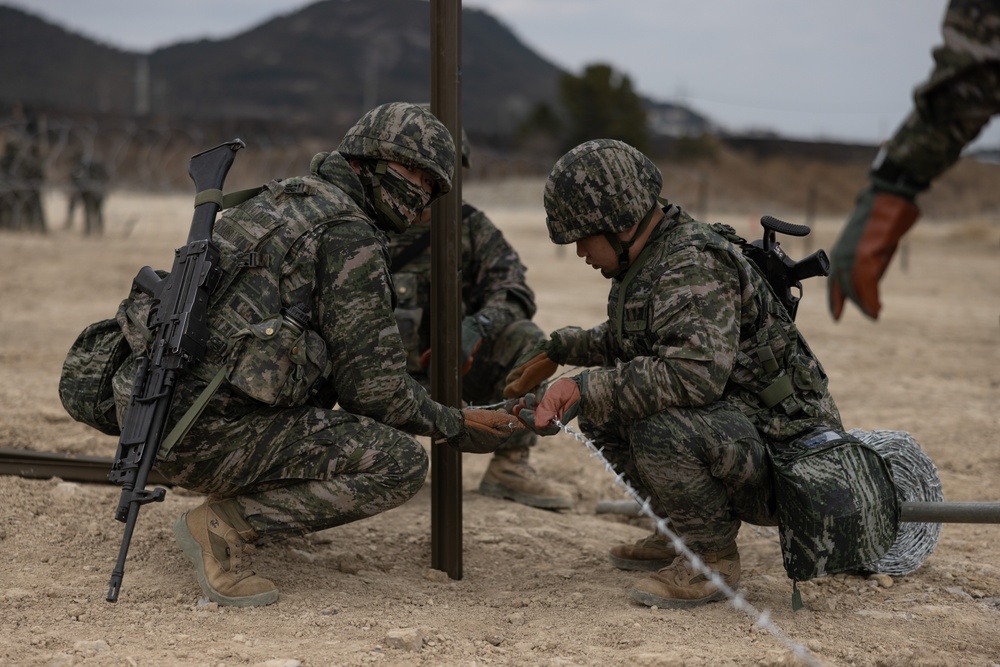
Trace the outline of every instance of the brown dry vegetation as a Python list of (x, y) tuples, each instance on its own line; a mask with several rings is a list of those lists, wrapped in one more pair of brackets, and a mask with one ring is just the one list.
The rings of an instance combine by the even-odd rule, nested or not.
[[(635, 575), (613, 569), (604, 558), (609, 545), (642, 537), (647, 526), (593, 512), (596, 500), (621, 497), (604, 468), (579, 444), (562, 434), (542, 441), (532, 458), (539, 470), (576, 490), (576, 509), (556, 514), (483, 497), (474, 492), (487, 460), (481, 456), (464, 456), (464, 578), (455, 582), (430, 569), (430, 494), (427, 486), (408, 504), (377, 517), (258, 551), (258, 569), (281, 587), (280, 602), (263, 609), (236, 609), (204, 604), (190, 567), (174, 544), (169, 529), (176, 516), (201, 500), (178, 488), (142, 510), (118, 604), (103, 600), (122, 530), (112, 517), (117, 487), (0, 476), (0, 665), (160, 666), (479, 665), (798, 665), (789, 645), (761, 629), (753, 617), (721, 602), (691, 611), (653, 610), (631, 604), (625, 595)], [(884, 317), (875, 325), (852, 310), (836, 325), (826, 312), (823, 282), (808, 282), (798, 322), (831, 377), (831, 387), (848, 428), (909, 430), (937, 464), (947, 500), (999, 501), (1000, 451), (1000, 227), (992, 167), (963, 164), (932, 192), (936, 216), (915, 228), (884, 283)], [(166, 266), (190, 219), (190, 197), (116, 193), (109, 199), (106, 239), (84, 239), (75, 231), (38, 236), (0, 234), (0, 447), (112, 456), (116, 441), (68, 420), (55, 391), (64, 353), (83, 325), (112, 313), (140, 265)], [(803, 584), (804, 609), (794, 613), (774, 534), (745, 527), (738, 538), (745, 572), (741, 593), (816, 664), (898, 667), (913, 665), (1000, 665), (1000, 562), (996, 549), (1000, 526), (948, 524), (928, 561), (913, 575), (884, 580), (839, 576)], [(488, 212), (522, 254), (539, 301), (538, 323), (547, 331), (567, 324), (592, 325), (604, 318), (607, 283), (571, 255), (550, 245), (543, 230), (540, 179), (469, 182), (466, 197)], [(864, 171), (799, 164), (755, 164), (731, 155), (705, 166), (716, 188), (709, 197), (709, 216), (756, 238), (755, 220), (766, 212), (802, 223), (806, 187), (821, 182), (837, 215), (819, 214), (813, 237), (783, 244), (792, 257), (831, 244)], [(695, 169), (671, 166), (666, 176), (668, 197), (693, 208)], [(64, 212), (62, 197), (48, 196), (50, 218)]]

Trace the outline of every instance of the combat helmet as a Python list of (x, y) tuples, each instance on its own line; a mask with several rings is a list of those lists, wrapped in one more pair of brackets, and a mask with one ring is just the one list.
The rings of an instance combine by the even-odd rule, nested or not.
[(649, 158), (635, 148), (621, 141), (609, 139), (598, 139), (585, 142), (574, 148), (556, 162), (546, 182), (543, 199), (549, 236), (554, 243), (562, 245), (573, 243), (585, 238), (601, 235), (606, 236), (619, 258), (619, 270), (605, 276), (614, 277), (628, 266), (628, 251), (633, 242), (620, 240), (616, 234), (639, 224), (635, 237), (642, 233), (656, 209), (662, 187), (662, 174)]
[[(461, 131), (461, 166), (467, 168), (471, 168), (471, 146), (463, 124)], [(430, 112), (431, 108), (430, 103), (420, 103), (420, 106), (424, 109)]]
[(366, 113), (346, 134), (337, 151), (347, 159), (355, 158), (375, 163), (371, 173), (362, 179), (374, 205), (395, 231), (403, 231), (420, 213), (415, 202), (395, 202), (398, 192), (389, 192), (392, 183), (387, 181), (388, 162), (397, 162), (409, 168), (420, 168), (432, 175), (438, 186), (429, 201), (423, 202), (423, 206), (451, 190), (456, 158), (454, 142), (446, 127), (428, 111), (416, 104), (395, 102), (379, 106)]

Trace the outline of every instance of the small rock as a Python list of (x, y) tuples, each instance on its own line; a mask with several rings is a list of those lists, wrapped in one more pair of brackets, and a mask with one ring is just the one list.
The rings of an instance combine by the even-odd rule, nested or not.
[(362, 571), (363, 567), (363, 562), (359, 556), (355, 555), (344, 555), (338, 561), (338, 570), (343, 573), (348, 574), (355, 575)]
[(510, 624), (515, 626), (519, 626), (524, 625), (525, 621), (524, 615), (520, 613), (513, 613), (508, 615), (505, 619)]
[(440, 583), (446, 583), (451, 580), (446, 572), (432, 568), (428, 568), (424, 574), (424, 578), (430, 581)]
[(72, 482), (61, 481), (54, 486), (51, 491), (52, 495), (58, 498), (70, 498), (77, 494), (80, 489), (80, 485)]
[(884, 588), (891, 588), (893, 585), (893, 581), (891, 576), (887, 574), (881, 573), (870, 574), (869, 579), (875, 581), (879, 587)]
[(74, 643), (73, 648), (74, 652), (86, 656), (93, 656), (102, 653), (110, 652), (110, 647), (105, 640), (99, 640), (89, 641), (78, 641)]
[(291, 548), (289, 552), (301, 561), (309, 563), (315, 563), (317, 559), (316, 554), (308, 552), (304, 550), (295, 548)]
[(402, 628), (398, 629), (389, 630), (386, 636), (385, 643), (387, 647), (410, 651), (418, 651), (423, 647), (424, 641), (424, 637), (422, 631), (417, 628)]

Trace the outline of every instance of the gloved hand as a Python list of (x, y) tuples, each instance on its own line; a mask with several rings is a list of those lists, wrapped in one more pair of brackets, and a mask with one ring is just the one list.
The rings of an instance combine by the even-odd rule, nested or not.
[(558, 355), (561, 345), (559, 339), (554, 336), (549, 340), (539, 342), (519, 359), (516, 366), (507, 375), (503, 395), (507, 398), (514, 398), (523, 396), (537, 388), (546, 380), (554, 374), (558, 367), (558, 362), (552, 357)]
[(545, 389), (540, 402), (533, 393), (525, 396), (513, 410), (515, 416), (531, 430), (541, 435), (553, 435), (559, 431), (559, 427), (552, 423), (554, 418), (565, 424), (577, 416), (581, 399), (586, 383), (586, 370), (575, 378), (560, 378)]
[(474, 453), (489, 453), (494, 451), (505, 442), (516, 432), (525, 428), (522, 424), (510, 414), (502, 410), (495, 410), (472, 408), (463, 408), (462, 412), (464, 420), (462, 431), (456, 436), (450, 439), (448, 443), (460, 451)]
[[(463, 361), (462, 375), (467, 374), (473, 365), (474, 356), (481, 346), (483, 341), (484, 333), (478, 320), (473, 316), (468, 316), (462, 319), (461, 328), (461, 352)], [(419, 362), (422, 368), (427, 368), (430, 363), (432, 352), (430, 348), (421, 355)]]
[(886, 270), (901, 238), (917, 220), (920, 212), (914, 201), (915, 193), (883, 190), (873, 185), (860, 192), (853, 212), (830, 254), (831, 267), (828, 282), (828, 304), (835, 321), (841, 317), (845, 300), (849, 299), (857, 304), (865, 315), (877, 320), (880, 307), (878, 284)]

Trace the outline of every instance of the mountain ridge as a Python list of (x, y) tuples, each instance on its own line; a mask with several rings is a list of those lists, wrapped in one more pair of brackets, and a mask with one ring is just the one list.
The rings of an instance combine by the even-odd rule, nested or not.
[[(430, 11), (426, 0), (321, 0), (299, 10), (276, 16), (227, 38), (183, 41), (142, 53), (107, 46), (21, 9), (0, 5), (0, 76), (5, 83), (0, 92), (0, 108), (12, 109), (19, 104), (31, 110), (85, 114), (114, 114), (122, 117), (161, 116), (198, 121), (244, 119), (344, 127), (374, 105), (395, 100), (425, 101), (430, 89)], [(531, 49), (498, 19), (483, 10), (463, 7), (462, 84), (463, 122), (469, 132), (482, 136), (510, 136), (524, 117), (539, 103), (557, 104), (559, 79), (566, 72)], [(685, 109), (694, 120), (707, 121)], [(656, 106), (679, 107), (659, 101)]]

